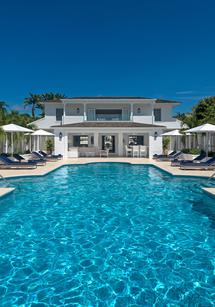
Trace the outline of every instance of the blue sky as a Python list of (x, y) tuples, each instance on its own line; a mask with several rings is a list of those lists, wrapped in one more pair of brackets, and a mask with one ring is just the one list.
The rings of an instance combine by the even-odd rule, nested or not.
[(62, 92), (68, 96), (101, 95), (138, 95), (146, 97), (156, 97), (178, 100), (184, 102), (178, 111), (189, 111), (196, 102), (204, 96), (215, 95), (215, 20), (214, 16), (215, 2), (206, 0), (156, 0), (152, 1), (138, 0), (63, 0), (59, 1), (49, 0), (37, 0), (1, 1), (0, 10), (0, 100), (5, 100), (16, 109), (21, 110), (24, 97), (28, 96), (28, 92), (39, 93), (51, 91)]

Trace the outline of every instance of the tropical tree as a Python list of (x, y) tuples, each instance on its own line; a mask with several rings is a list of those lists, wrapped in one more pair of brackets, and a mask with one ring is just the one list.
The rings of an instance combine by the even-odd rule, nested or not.
[(177, 118), (182, 121), (182, 123), (187, 125), (190, 128), (207, 123), (215, 124), (215, 96), (210, 96), (212, 97), (207, 97), (200, 100), (194, 108), (193, 108), (191, 113), (179, 113), (177, 114)]
[(199, 124), (203, 124), (208, 123), (215, 124), (215, 96), (210, 96), (212, 97), (207, 97), (200, 100), (198, 104), (193, 108), (193, 114)]
[(0, 102), (0, 123), (2, 126), (5, 122), (5, 120), (8, 110), (7, 111), (8, 105), (5, 103), (7, 102), (1, 101)]
[(36, 108), (40, 108), (42, 97), (43, 96), (39, 94), (35, 94), (31, 93), (30, 92), (29, 97), (25, 98), (24, 103), (24, 107), (25, 107), (31, 106), (32, 116), (34, 120), (35, 118), (36, 112)]
[(0, 101), (0, 112), (1, 112), (6, 114), (7, 112), (8, 105), (7, 104), (5, 101)]
[(25, 98), (24, 102), (24, 106), (26, 107), (31, 106), (32, 110), (32, 116), (35, 120), (36, 114), (36, 109), (39, 109), (41, 112), (40, 116), (44, 117), (44, 102), (49, 101), (54, 101), (65, 98), (67, 97), (63, 94), (59, 93), (47, 92), (49, 93), (39, 94), (35, 94), (31, 93), (30, 92), (29, 97)]
[(53, 101), (66, 98), (67, 97), (63, 94), (59, 93), (47, 92), (49, 93), (45, 93), (41, 95), (42, 97), (42, 101), (46, 101), (53, 100)]
[(5, 133), (3, 129), (1, 127), (0, 129), (0, 141), (2, 141), (4, 139), (5, 135)]
[(192, 113), (178, 113), (176, 117), (178, 117), (176, 118), (182, 122), (182, 128), (185, 124), (188, 128), (192, 128), (198, 125), (198, 122), (194, 114)]

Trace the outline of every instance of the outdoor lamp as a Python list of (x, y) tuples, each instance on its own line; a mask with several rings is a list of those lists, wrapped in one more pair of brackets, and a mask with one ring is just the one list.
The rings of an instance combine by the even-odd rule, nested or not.
[(154, 139), (156, 140), (158, 136), (158, 134), (156, 130), (154, 133)]
[(59, 134), (59, 140), (62, 141), (62, 136), (63, 136), (61, 131)]

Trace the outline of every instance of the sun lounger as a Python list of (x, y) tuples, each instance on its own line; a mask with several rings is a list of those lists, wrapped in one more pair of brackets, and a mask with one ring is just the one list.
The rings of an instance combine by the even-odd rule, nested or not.
[(215, 169), (215, 157), (214, 157), (212, 158), (211, 158), (205, 162), (195, 163), (197, 162), (191, 162), (181, 163), (180, 165), (180, 169), (187, 170), (204, 170)]
[(45, 157), (40, 153), (37, 151), (33, 151), (32, 154), (32, 156), (38, 159), (40, 159), (44, 161), (51, 162), (55, 162), (59, 159), (52, 157)]
[(31, 159), (31, 158), (27, 160), (28, 159), (25, 159), (22, 155), (16, 154), (14, 154), (13, 157), (19, 162), (27, 162), (25, 163), (29, 162), (33, 162), (37, 164), (38, 166), (42, 166), (46, 164), (46, 161), (42, 159)]
[(179, 158), (179, 156), (183, 154), (181, 153), (183, 152), (179, 151), (177, 152), (173, 155), (165, 157), (166, 156), (162, 157), (158, 157), (157, 160), (158, 161), (171, 161), (177, 158)]
[(171, 166), (180, 166), (182, 162), (183, 163), (187, 163), (194, 162), (198, 163), (200, 162), (204, 162), (205, 156), (205, 154), (202, 154), (198, 156), (194, 159), (192, 159), (192, 155), (188, 154), (184, 154), (180, 156), (178, 156), (180, 157), (171, 161)]
[(33, 169), (37, 168), (37, 167), (36, 163), (32, 162), (17, 162), (13, 161), (9, 158), (5, 156), (0, 155), (0, 168), (15, 169)]
[(61, 154), (57, 155), (49, 155), (45, 152), (43, 151), (37, 151), (45, 158), (51, 158), (62, 159), (63, 156)]
[(155, 154), (153, 157), (153, 159), (164, 158), (170, 157), (174, 156), (177, 152), (176, 151), (172, 151), (171, 153), (167, 155), (162, 155), (164, 154), (159, 155)]

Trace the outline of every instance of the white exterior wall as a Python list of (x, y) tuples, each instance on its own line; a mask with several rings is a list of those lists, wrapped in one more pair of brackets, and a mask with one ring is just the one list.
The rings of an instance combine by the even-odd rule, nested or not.
[(166, 126), (168, 130), (175, 129), (180, 129), (181, 127), (181, 122), (175, 118), (174, 118), (172, 114), (173, 110), (173, 106), (160, 103), (159, 104), (155, 104), (154, 108), (155, 108), (161, 109), (161, 121), (154, 121), (153, 123), (156, 125), (162, 125)]
[[(54, 152), (55, 154), (59, 154), (63, 155), (63, 157), (67, 158), (68, 156), (68, 136), (67, 131), (66, 131), (62, 129), (55, 129), (54, 132), (55, 133), (54, 144), (55, 149)], [(59, 138), (59, 134), (62, 133), (62, 139)]]
[(154, 118), (154, 116), (133, 116), (133, 121), (138, 123), (153, 124)]
[(149, 139), (149, 158), (152, 158), (154, 154), (161, 154), (163, 150), (162, 147), (162, 138), (161, 133), (162, 135), (162, 130), (156, 131), (158, 133), (156, 139), (155, 136), (154, 131), (150, 132)]
[(168, 106), (166, 106), (163, 104), (157, 104), (159, 105), (154, 107), (157, 108), (161, 108), (161, 117), (162, 121), (168, 122), (169, 121), (174, 120), (173, 116), (172, 115), (172, 107)]
[[(162, 154), (162, 138), (161, 134), (163, 133), (163, 128), (153, 128), (149, 129), (145, 128), (136, 128), (138, 129), (130, 128), (87, 128), (77, 128), (70, 129), (72, 128), (55, 128), (54, 132), (55, 134), (55, 154), (61, 154), (65, 157), (72, 157), (71, 152), (68, 153), (68, 133), (82, 135), (94, 135), (94, 146), (101, 148), (101, 136), (107, 134), (115, 136), (116, 146), (116, 150), (115, 154), (120, 156), (124, 156), (124, 146), (125, 146), (124, 142), (128, 143), (127, 142), (126, 135), (145, 135), (145, 145), (149, 147), (149, 156), (151, 159), (154, 154)], [(62, 140), (59, 139), (59, 135), (60, 131), (62, 134)], [(155, 140), (155, 132), (157, 132), (157, 136)], [(76, 149), (74, 147), (72, 149)]]
[[(122, 120), (131, 120), (135, 122), (142, 123), (151, 124), (162, 125), (166, 126), (168, 130), (181, 128), (181, 122), (172, 117), (172, 111), (174, 104), (156, 103), (148, 100), (143, 103), (133, 103), (127, 102), (117, 103), (104, 101), (97, 103), (88, 102), (82, 103), (67, 102), (63, 103), (45, 103), (45, 117), (37, 121), (33, 122), (38, 128), (43, 129), (51, 129), (52, 126), (60, 125), (61, 121), (56, 121), (56, 108), (64, 108), (65, 104), (65, 116), (63, 116), (62, 120), (62, 124), (76, 123), (84, 121), (84, 106), (85, 104), (86, 117), (89, 109), (93, 112), (93, 110), (100, 109), (123, 109), (122, 116)], [(161, 108), (161, 121), (158, 122), (154, 121), (153, 108)]]
[(62, 119), (63, 124), (76, 123), (83, 122), (84, 120), (84, 108), (83, 104), (65, 104), (65, 117), (63, 117), (63, 121)]

